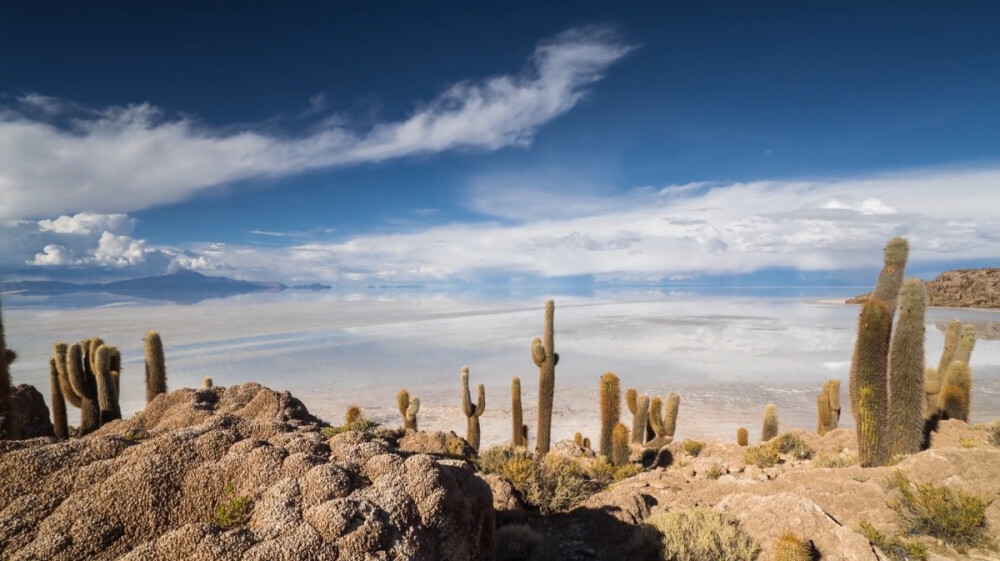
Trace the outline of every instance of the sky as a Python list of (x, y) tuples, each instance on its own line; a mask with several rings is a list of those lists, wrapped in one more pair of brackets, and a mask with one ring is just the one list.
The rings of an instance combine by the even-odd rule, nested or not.
[(996, 38), (1000, 4), (915, 2), (841, 3), (786, 2), (532, 3), (485, 6), (437, 2), (210, 4), (175, 2), (0, 7), (0, 279), (110, 280), (160, 274), (180, 268), (243, 279), (344, 284), (399, 283), (657, 283), (718, 277), (755, 279), (838, 278), (846, 271), (878, 271), (884, 241), (899, 234), (911, 242), (911, 271), (927, 275), (958, 267), (996, 266), (1000, 252), (1000, 53)]

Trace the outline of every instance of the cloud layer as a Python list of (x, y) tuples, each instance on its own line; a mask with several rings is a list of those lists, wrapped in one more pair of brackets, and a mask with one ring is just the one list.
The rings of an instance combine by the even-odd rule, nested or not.
[(326, 125), (306, 136), (288, 138), (247, 130), (233, 133), (212, 130), (187, 117), (171, 118), (149, 103), (91, 111), (50, 97), (34, 94), (21, 97), (17, 106), (0, 109), (0, 219), (41, 217), (81, 212), (112, 213), (127, 212), (180, 201), (211, 187), (247, 179), (288, 175), (311, 169), (360, 163), (465, 148), (489, 150), (528, 143), (540, 127), (571, 109), (608, 68), (630, 50), (605, 29), (587, 28), (568, 31), (540, 44), (523, 73), (455, 84), (402, 121), (382, 123), (362, 132), (346, 129), (335, 119), (325, 119)]

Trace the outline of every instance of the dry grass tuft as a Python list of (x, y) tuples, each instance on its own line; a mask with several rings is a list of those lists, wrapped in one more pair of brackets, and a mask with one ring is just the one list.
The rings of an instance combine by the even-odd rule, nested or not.
[(997, 546), (990, 534), (985, 512), (989, 503), (980, 497), (961, 491), (955, 491), (945, 486), (929, 484), (914, 484), (898, 469), (889, 480), (890, 490), (897, 490), (900, 497), (889, 505), (900, 517), (900, 526), (907, 534), (924, 534), (940, 539), (962, 553), (973, 547), (992, 549)]
[(513, 524), (500, 527), (496, 533), (496, 561), (541, 561), (543, 539), (542, 535), (527, 525)]
[(689, 508), (668, 511), (654, 514), (647, 519), (646, 524), (657, 530), (662, 537), (663, 558), (668, 561), (755, 561), (761, 550), (756, 541), (742, 530), (736, 523), (726, 518), (723, 514), (707, 508)]

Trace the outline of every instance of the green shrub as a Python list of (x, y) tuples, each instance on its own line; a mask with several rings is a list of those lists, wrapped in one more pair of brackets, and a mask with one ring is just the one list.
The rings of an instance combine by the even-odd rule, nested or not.
[(496, 534), (496, 561), (541, 561), (543, 537), (528, 525), (512, 524), (498, 528)]
[[(358, 416), (352, 423), (345, 423), (345, 425), (324, 427), (320, 431), (321, 436), (325, 438), (330, 438), (339, 434), (350, 431), (359, 431), (373, 437), (379, 428), (380, 424), (376, 422), (363, 417)], [(359, 411), (356, 415), (360, 415)]]
[(866, 520), (859, 520), (859, 530), (866, 539), (885, 553), (894, 561), (926, 561), (929, 555), (926, 547), (917, 542), (897, 536), (890, 537), (882, 533)]
[(762, 468), (771, 467), (779, 463), (780, 459), (780, 455), (776, 448), (769, 443), (762, 443), (757, 445), (747, 448), (744, 454), (744, 460), (746, 464), (755, 465)]
[(231, 482), (227, 482), (224, 491), (226, 498), (217, 504), (214, 513), (208, 521), (224, 529), (245, 525), (249, 522), (253, 507), (253, 503), (250, 498), (242, 496), (236, 496), (233, 486)]
[(576, 460), (553, 454), (547, 454), (540, 462), (536, 462), (537, 471), (529, 486), (526, 498), (528, 502), (537, 506), (544, 513), (566, 511), (576, 506), (606, 486), (603, 482), (593, 480), (586, 476), (584, 470)]
[(814, 450), (810, 447), (798, 436), (790, 432), (786, 432), (778, 437), (772, 444), (779, 453), (789, 455), (795, 459), (800, 460), (806, 460), (811, 459), (814, 455)]
[(962, 553), (973, 547), (992, 548), (996, 546), (989, 534), (988, 521), (985, 514), (988, 502), (977, 496), (961, 491), (955, 491), (945, 486), (929, 484), (912, 484), (904, 474), (897, 470), (889, 480), (890, 488), (899, 491), (899, 499), (889, 505), (900, 517), (900, 525), (908, 534), (925, 534), (942, 540)]
[(689, 508), (656, 513), (647, 519), (646, 524), (658, 531), (662, 537), (663, 557), (666, 561), (755, 561), (761, 550), (758, 544), (737, 525), (722, 514), (707, 508)]
[(693, 457), (697, 457), (705, 446), (704, 442), (698, 441), (699, 440), (686, 439), (682, 444), (684, 451)]
[(523, 448), (505, 445), (492, 447), (481, 453), (475, 461), (483, 472), (496, 474), (508, 481), (525, 496), (537, 471), (534, 462), (532, 453)]

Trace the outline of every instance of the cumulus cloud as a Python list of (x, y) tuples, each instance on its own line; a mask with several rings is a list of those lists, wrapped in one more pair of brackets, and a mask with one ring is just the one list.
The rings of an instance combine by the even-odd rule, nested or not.
[[(302, 137), (284, 137), (253, 130), (230, 132), (213, 130), (188, 117), (172, 118), (149, 102), (89, 111), (40, 95), (22, 97), (19, 104), (0, 111), (0, 218), (49, 216), (86, 210), (97, 213), (121, 213), (179, 201), (216, 186), (253, 178), (284, 176), (308, 170), (465, 148), (493, 150), (507, 146), (528, 144), (541, 126), (572, 109), (608, 68), (630, 50), (605, 29), (586, 28), (568, 31), (540, 44), (523, 72), (455, 84), (402, 120), (377, 124), (365, 132), (348, 129), (338, 120), (323, 119), (324, 126)], [(315, 97), (310, 106), (319, 111), (325, 100)]]

